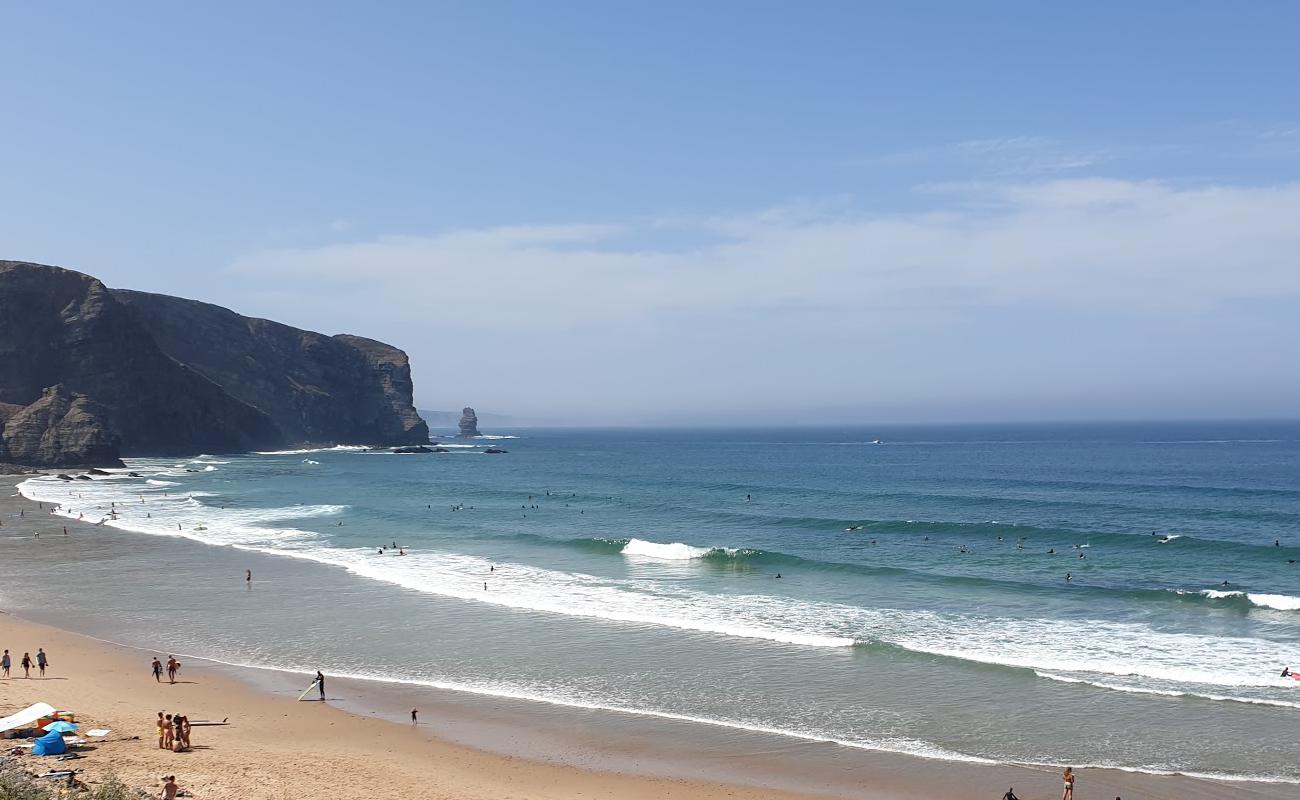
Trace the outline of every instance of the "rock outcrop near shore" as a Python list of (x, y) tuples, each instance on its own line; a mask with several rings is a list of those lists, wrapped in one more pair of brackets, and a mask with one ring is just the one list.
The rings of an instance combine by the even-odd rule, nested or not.
[(166, 455), (270, 449), (299, 444), (366, 443), (397, 445), (426, 443), (429, 432), (412, 405), (412, 386), (406, 353), (383, 343), (352, 336), (327, 336), (241, 315), (213, 305), (160, 295), (109, 289), (95, 278), (69, 270), (24, 262), (0, 261), (0, 460), (35, 466), (117, 465), (120, 455)]

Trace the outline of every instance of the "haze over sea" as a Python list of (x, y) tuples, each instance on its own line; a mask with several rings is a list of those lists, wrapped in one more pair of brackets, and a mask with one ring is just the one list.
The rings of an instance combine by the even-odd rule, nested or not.
[[(1300, 683), (1278, 676), (1283, 664), (1300, 664), (1300, 564), (1300, 471), (1300, 422), (1229, 422), (694, 430), (518, 430), (497, 438), (453, 442), (447, 454), (398, 455), (359, 448), (127, 461), (138, 474), (69, 483), (48, 475), (23, 482), (22, 494), (95, 522), (117, 508), (100, 535), (33, 541), (6, 519), (4, 606), (81, 623), (113, 637), (243, 665), (311, 670), (667, 718), (945, 759), (1122, 768), (1300, 782)], [(164, 568), (188, 579), (180, 608), (150, 596), (150, 576), (159, 568), (144, 536), (181, 538)], [(233, 549), (258, 552), (254, 585), (246, 591)], [(77, 578), (76, 593), (31, 592), (61, 575)], [(508, 455), (485, 456), (487, 445), (504, 446)]]

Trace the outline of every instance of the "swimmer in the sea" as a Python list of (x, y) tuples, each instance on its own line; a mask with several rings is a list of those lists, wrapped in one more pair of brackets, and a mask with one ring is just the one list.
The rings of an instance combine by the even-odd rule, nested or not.
[(1054, 547), (1047, 552), (1047, 554), (1055, 554), (1055, 552)]
[(1072, 581), (1072, 575), (1068, 572), (1065, 577), (1065, 580), (1068, 582)]

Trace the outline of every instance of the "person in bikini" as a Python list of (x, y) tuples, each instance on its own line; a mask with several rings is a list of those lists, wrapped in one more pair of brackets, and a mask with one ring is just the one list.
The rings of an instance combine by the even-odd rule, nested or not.
[(1073, 790), (1076, 778), (1072, 767), (1067, 766), (1062, 774), (1063, 784), (1063, 789), (1062, 800), (1073, 800)]

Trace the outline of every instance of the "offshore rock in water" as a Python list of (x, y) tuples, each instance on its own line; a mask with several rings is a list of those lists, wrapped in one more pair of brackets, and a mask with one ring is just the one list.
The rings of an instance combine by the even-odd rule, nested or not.
[(458, 436), (461, 438), (469, 438), (481, 435), (477, 427), (477, 417), (475, 411), (472, 407), (464, 407), (459, 424), (459, 432)]
[(406, 454), (429, 453), (435, 452), (434, 450), (423, 446), (407, 446), (394, 448), (391, 452), (397, 454)]
[(509, 451), (502, 449), (493, 447), (489, 447), (482, 452), (485, 454), (505, 454)]

